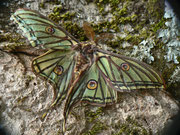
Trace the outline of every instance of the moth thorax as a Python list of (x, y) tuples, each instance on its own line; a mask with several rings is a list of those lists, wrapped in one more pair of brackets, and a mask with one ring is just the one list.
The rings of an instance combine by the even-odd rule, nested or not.
[(84, 42), (81, 42), (81, 46), (83, 47), (91, 45), (95, 46), (97, 44), (93, 41), (88, 41)]
[(81, 47), (81, 52), (88, 55), (88, 54), (92, 54), (93, 52), (93, 50), (96, 46), (95, 42), (91, 41), (87, 42), (82, 42), (81, 45), (82, 49)]

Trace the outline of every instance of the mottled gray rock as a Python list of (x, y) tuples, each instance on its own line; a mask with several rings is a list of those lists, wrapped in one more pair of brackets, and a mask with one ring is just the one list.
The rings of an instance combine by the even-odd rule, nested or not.
[[(22, 134), (27, 135), (32, 134), (30, 135), (44, 134), (53, 135), (62, 132), (63, 115), (62, 115), (64, 104), (53, 109), (48, 111), (48, 109), (52, 101), (52, 88), (50, 84), (45, 84), (45, 82), (34, 75), (31, 70), (25, 72), (25, 69), (18, 57), (7, 53), (1, 52), (0, 63), (0, 100), (1, 116), (3, 124), (13, 135), (18, 135)], [(100, 134), (110, 134), (119, 132), (122, 128), (117, 128), (117, 126), (127, 122), (127, 118), (131, 118), (132, 121), (135, 121), (140, 124), (139, 128), (142, 127), (149, 133), (156, 134), (160, 132), (164, 127), (169, 119), (177, 113), (178, 107), (175, 101), (162, 91), (155, 90), (150, 92), (146, 91), (147, 92), (120, 93), (118, 103), (113, 106), (102, 108), (101, 112), (96, 119), (92, 122), (89, 121), (88, 111), (86, 110), (91, 110), (91, 112), (97, 112), (97, 107), (91, 106), (78, 106), (73, 109), (73, 113), (69, 117), (68, 121), (66, 125), (68, 131), (65, 133), (68, 135), (79, 134), (85, 132), (98, 122), (104, 124), (104, 129), (100, 130)], [(27, 62), (32, 60), (28, 57), (24, 56)], [(42, 118), (44, 113), (48, 112), (47, 115), (43, 120)]]

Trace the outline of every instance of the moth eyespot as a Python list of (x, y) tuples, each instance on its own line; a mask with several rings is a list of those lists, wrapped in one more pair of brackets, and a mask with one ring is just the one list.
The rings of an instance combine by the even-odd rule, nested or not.
[(64, 70), (62, 66), (59, 65), (54, 68), (54, 73), (58, 74), (56, 75), (61, 75), (62, 74)]
[(130, 67), (129, 64), (125, 63), (122, 63), (121, 66), (122, 70), (127, 71), (131, 68)]
[(96, 80), (89, 80), (87, 84), (87, 88), (91, 90), (95, 90), (97, 88), (98, 84)]
[(49, 26), (48, 25), (45, 29), (45, 31), (51, 34), (52, 34), (56, 31), (55, 30), (53, 27)]

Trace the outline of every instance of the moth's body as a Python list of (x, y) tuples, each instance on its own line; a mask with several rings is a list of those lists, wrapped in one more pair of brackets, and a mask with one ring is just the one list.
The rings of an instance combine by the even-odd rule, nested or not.
[(90, 67), (94, 60), (95, 55), (94, 52), (95, 48), (98, 48), (94, 45), (96, 44), (92, 41), (88, 41), (90, 42), (82, 42), (74, 46), (73, 51), (75, 50), (76, 51), (76, 55), (75, 56), (76, 62), (73, 73), (71, 80), (71, 84), (73, 84), (68, 88), (68, 92), (67, 95), (70, 95), (72, 92), (73, 88), (79, 80), (82, 75), (83, 77), (83, 75), (86, 71)]
[(50, 81), (54, 86), (54, 100), (53, 105), (61, 101), (66, 97), (66, 101), (64, 109), (65, 122), (70, 111), (74, 105), (80, 102), (86, 102), (95, 105), (105, 106), (108, 104), (114, 104), (117, 100), (117, 92), (130, 92), (134, 90), (161, 89), (165, 88), (164, 82), (160, 75), (149, 66), (146, 64), (125, 56), (114, 54), (110, 52), (103, 50), (97, 47), (95, 43), (95, 35), (93, 29), (85, 22), (83, 26), (85, 30), (85, 33), (90, 40), (89, 42), (80, 42), (72, 36), (61, 27), (56, 24), (44, 16), (35, 11), (27, 9), (19, 9), (12, 15), (12, 19), (16, 21), (16, 22), (23, 31), (33, 47), (41, 47), (44, 49), (48, 50), (46, 53), (34, 59), (32, 63), (32, 68), (35, 74), (39, 75)]
[(74, 47), (74, 50), (78, 52), (76, 52), (75, 60), (76, 58), (76, 62), (74, 72), (76, 76), (74, 77), (76, 78), (82, 73), (91, 65), (93, 60), (94, 60), (94, 51), (93, 51), (95, 47), (95, 43), (93, 42), (83, 42), (79, 44)]

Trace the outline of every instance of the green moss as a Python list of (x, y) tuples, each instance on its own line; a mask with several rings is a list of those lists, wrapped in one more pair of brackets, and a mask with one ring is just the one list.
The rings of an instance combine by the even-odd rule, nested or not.
[(178, 55), (177, 60), (180, 64), (180, 56), (179, 57)]
[(168, 86), (167, 91), (172, 94), (175, 99), (178, 100), (179, 100), (180, 94), (180, 90), (179, 92), (180, 86), (180, 81), (176, 81), (174, 82), (169, 85)]
[(9, 33), (7, 34), (0, 34), (0, 42), (2, 42), (9, 41), (10, 43), (17, 42), (18, 42), (20, 38), (21, 37), (17, 35), (13, 35)]
[(83, 133), (81, 134), (84, 135), (94, 135), (102, 132), (102, 131), (107, 129), (107, 125), (102, 122), (97, 118), (101, 115), (102, 115), (103, 111), (103, 109), (104, 108), (100, 107), (95, 111), (91, 111), (93, 110), (87, 109), (85, 111), (85, 115), (87, 122), (89, 126), (89, 128)]
[(113, 8), (115, 6), (116, 7), (120, 2), (120, 0), (109, 0), (109, 2)]
[(42, 116), (41, 115), (41, 120), (44, 120), (48, 113), (49, 112), (44, 112)]
[(26, 87), (28, 87), (30, 82), (34, 79), (34, 77), (30, 75), (26, 75), (25, 77), (26, 81), (25, 80)]
[(148, 14), (153, 17), (157, 19), (160, 19), (163, 15), (163, 10), (159, 8), (161, 7), (160, 4), (162, 3), (157, 0), (148, 0), (147, 2), (147, 6)]
[(20, 35), (16, 34), (12, 34), (8, 33), (9, 34), (0, 34), (0, 42), (7, 42), (5, 41), (10, 42), (4, 46), (0, 47), (4, 50), (9, 51), (15, 51), (17, 47), (21, 47), (24, 46), (25, 42), (26, 41), (21, 41), (22, 39)]
[(161, 28), (165, 29), (166, 28), (165, 23), (167, 20), (166, 19), (162, 17), (160, 21), (158, 23), (151, 25), (150, 31), (151, 29), (155, 34), (159, 29), (163, 29)]
[(24, 101), (29, 97), (26, 96), (24, 97), (20, 97), (17, 99), (17, 103), (20, 104), (24, 103)]
[[(119, 32), (119, 29), (120, 25), (130, 23), (135, 23), (139, 15), (133, 14), (129, 16), (128, 13), (128, 9), (129, 3), (127, 0), (123, 6), (124, 7), (120, 9), (118, 5), (120, 4), (120, 1), (116, 0), (115, 1), (109, 0), (105, 0), (107, 1), (96, 1), (99, 9), (103, 14), (102, 10), (103, 12), (104, 7), (108, 4), (110, 4), (111, 7), (113, 7), (111, 11), (109, 11), (113, 16), (112, 20), (110, 22), (105, 20), (106, 21), (93, 25), (93, 27), (96, 33), (102, 33), (105, 29), (108, 33), (109, 32), (112, 30), (116, 31), (114, 32)], [(140, 37), (136, 36), (129, 35), (127, 36), (129, 37), (123, 38), (118, 37), (117, 40), (110, 41), (110, 39), (107, 43), (107, 45), (115, 48), (120, 46), (119, 45), (124, 41), (127, 41), (134, 44), (135, 42), (136, 44), (140, 42), (140, 39), (137, 39)]]
[(45, 5), (42, 1), (39, 5), (39, 7), (45, 9)]
[[(155, 41), (155, 45), (156, 45), (155, 49), (162, 49), (163, 50), (164, 45), (165, 47), (165, 43), (163, 43), (160, 39), (156, 38), (153, 40)], [(164, 53), (164, 55), (165, 55), (165, 54)]]
[(65, 9), (64, 9), (62, 5), (59, 5), (53, 8), (53, 12), (48, 15), (48, 17), (52, 20), (57, 23), (57, 22), (61, 21), (72, 20), (73, 17), (75, 17), (75, 12), (70, 12)]
[(124, 48), (120, 45), (124, 42), (127, 42), (133, 44), (134, 45), (138, 45), (142, 40), (140, 36), (136, 35), (129, 34), (125, 37), (123, 37), (117, 36), (117, 40), (113, 41), (108, 41), (106, 42), (107, 44), (108, 45), (113, 48), (119, 47), (118, 48), (118, 49), (122, 49)]
[(53, 8), (53, 13), (56, 13), (54, 14), (58, 13), (63, 12), (63, 6), (61, 5), (58, 6)]
[(106, 30), (109, 31), (109, 27), (111, 26), (111, 23), (106, 21), (102, 21), (104, 22), (101, 22), (97, 24), (92, 24), (92, 26), (96, 34), (101, 33), (102, 33), (104, 29), (108, 29)]
[(84, 33), (84, 30), (76, 23), (74, 23), (70, 21), (65, 21), (67, 22), (62, 23), (62, 26), (76, 38), (80, 40), (80, 41), (84, 41), (88, 39), (87, 38)]
[(67, 12), (59, 17), (63, 18), (61, 20), (63, 21), (73, 19), (71, 18), (75, 17), (75, 12)]
[(122, 43), (122, 40), (117, 40), (115, 41), (107, 41), (106, 45), (107, 43), (107, 45), (112, 47), (113, 48), (119, 47), (119, 50), (121, 48), (120, 44)]
[(87, 3), (90, 3), (94, 1), (95, 0), (86, 0)]
[(84, 135), (95, 135), (102, 132), (103, 130), (107, 130), (107, 125), (106, 125), (103, 123), (98, 121), (98, 122), (95, 123), (90, 130), (84, 133), (81, 134)]
[(168, 81), (174, 72), (177, 66), (178, 65), (171, 65), (171, 67), (167, 67), (163, 70), (162, 74), (164, 81), (165, 79), (166, 85), (167, 83), (168, 85), (167, 84), (167, 89), (171, 88), (171, 86), (172, 85), (168, 84), (168, 82)]
[(30, 75), (26, 75), (26, 81), (30, 82), (31, 81), (35, 78), (34, 77)]
[(75, 17), (75, 12), (68, 12), (70, 11), (63, 13), (61, 12), (62, 8), (61, 10), (60, 7), (59, 8), (55, 8), (53, 9), (53, 13), (49, 14), (48, 17), (52, 20), (57, 23), (57, 22), (61, 21), (65, 21), (70, 20), (74, 17)]
[(76, 13), (74, 12), (67, 11), (61, 6), (63, 5), (58, 5), (60, 6), (54, 7), (53, 12), (48, 15), (48, 17), (52, 20), (57, 23), (60, 22), (61, 22), (61, 26), (66, 29), (69, 33), (73, 35), (73, 36), (81, 41), (83, 41), (87, 40), (87, 38), (84, 33), (84, 31), (77, 23), (73, 22), (72, 23), (73, 18), (77, 17), (76, 16)]
[(120, 17), (126, 15), (127, 13), (127, 6), (125, 6), (125, 7), (121, 9), (117, 9), (116, 12), (113, 12), (113, 15), (116, 15)]
[(89, 109), (85, 111), (85, 115), (88, 122), (92, 122), (98, 118), (100, 114), (101, 115), (103, 112), (103, 111), (102, 107), (100, 107), (94, 112), (90, 110)]
[(49, 1), (44, 0), (39, 4), (43, 4), (43, 5), (47, 3), (50, 4), (57, 5), (61, 4), (61, 1), (57, 0), (47, 0)]
[(118, 132), (113, 134), (114, 135), (125, 135), (123, 134), (127, 135), (125, 134), (130, 135), (150, 135), (150, 132), (146, 130), (143, 126), (133, 119), (132, 120), (129, 116), (126, 120), (126, 122), (122, 124), (123, 123), (119, 123), (114, 126), (114, 128), (118, 130)]

